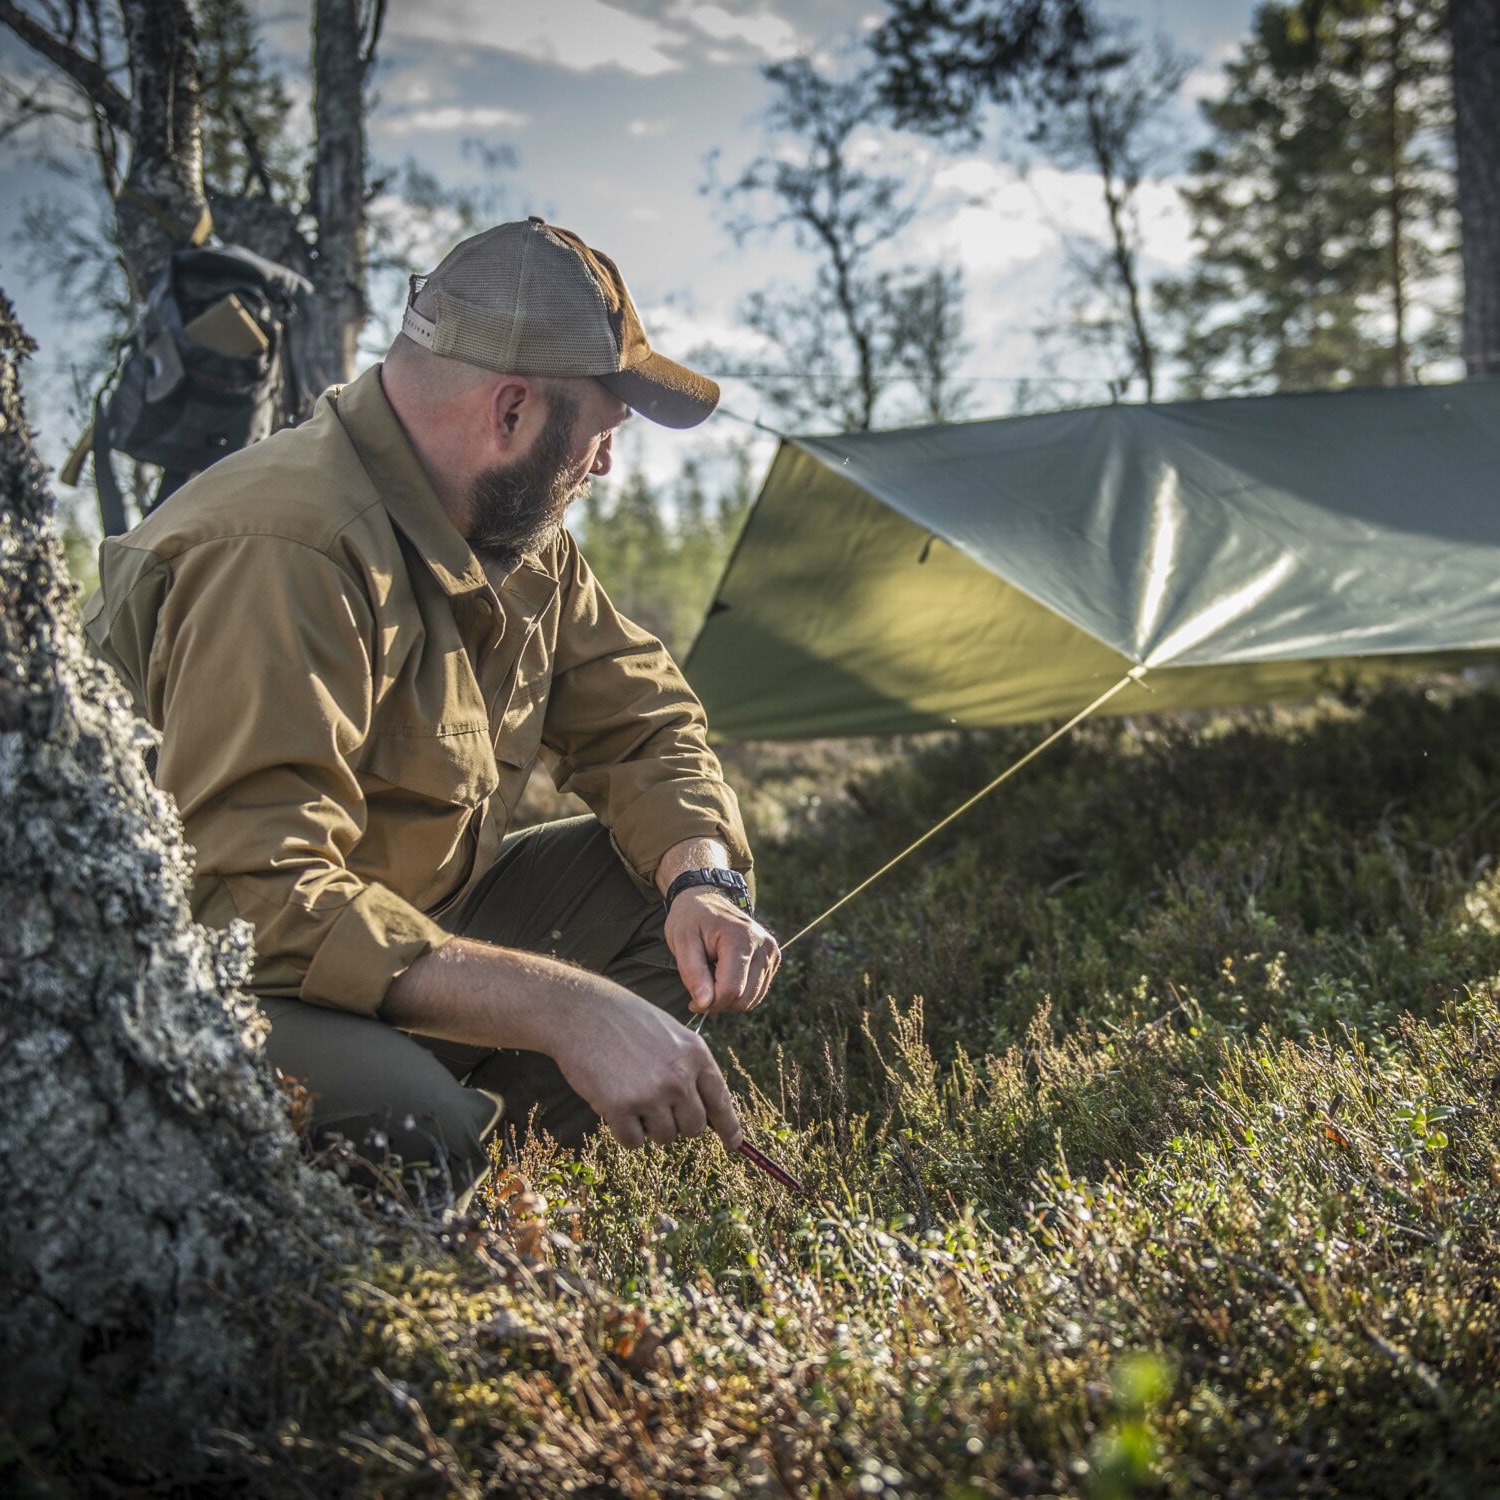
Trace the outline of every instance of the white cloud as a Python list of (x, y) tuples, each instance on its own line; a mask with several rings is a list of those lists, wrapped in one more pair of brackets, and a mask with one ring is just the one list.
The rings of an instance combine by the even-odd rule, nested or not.
[(380, 89), (380, 97), (382, 105), (393, 108), (402, 108), (430, 104), (437, 96), (434, 79), (413, 68), (399, 73), (382, 75)]
[(666, 134), (670, 127), (670, 122), (663, 119), (635, 119), (628, 123), (627, 129), (630, 136), (637, 139), (658, 137)]
[(683, 22), (716, 43), (739, 43), (759, 58), (777, 61), (797, 55), (806, 45), (795, 26), (767, 5), (757, 5), (750, 13), (736, 14), (723, 5), (694, 3), (690, 0), (681, 0), (670, 13), (670, 19)]
[(1049, 169), (1024, 177), (1009, 165), (969, 157), (938, 169), (932, 186), (938, 205), (945, 199), (952, 206), (946, 214), (939, 207), (921, 219), (913, 231), (935, 257), (956, 259), (969, 275), (984, 278), (1007, 272), (1030, 260), (1058, 252), (1062, 230), (1092, 229), (1092, 183), (1069, 180), (1082, 174), (1063, 174)]
[(392, 37), (440, 43), (472, 58), (475, 49), (498, 51), (581, 74), (608, 69), (648, 78), (680, 70), (694, 62), (725, 66), (789, 58), (809, 46), (798, 27), (767, 0), (669, 0), (646, 7), (638, 0), (550, 0), (534, 5), (517, 0), (425, 0), (420, 4), (392, 5), (385, 26)]
[(1164, 269), (1181, 270), (1193, 260), (1197, 249), (1193, 239), (1191, 217), (1179, 190), (1184, 180), (1173, 178), (1144, 183), (1139, 192), (1144, 255)]
[(437, 132), (441, 131), (519, 129), (529, 123), (529, 116), (497, 106), (469, 106), (445, 105), (382, 117), (377, 122), (385, 133), (399, 136), (419, 132)]
[(1200, 101), (1222, 95), (1227, 83), (1224, 65), (1241, 54), (1243, 43), (1236, 39), (1227, 40), (1212, 48), (1202, 62), (1185, 76), (1180, 92), (1184, 100), (1195, 105)]
[(672, 31), (650, 18), (630, 14), (602, 0), (548, 0), (544, 5), (496, 4), (491, 0), (428, 0), (421, 4), (401, 4), (390, 7), (387, 24), (392, 34), (466, 48), (481, 47), (512, 54), (579, 73), (612, 68), (648, 78), (678, 69), (682, 63), (669, 53), (676, 40)]
[(972, 195), (976, 197), (986, 196), (1004, 185), (1006, 179), (1015, 176), (990, 161), (971, 157), (954, 161), (941, 167), (934, 177), (934, 190)]
[[(1091, 173), (1039, 167), (1023, 175), (1008, 164), (968, 156), (940, 168), (933, 177), (934, 209), (913, 227), (927, 254), (958, 260), (969, 274), (982, 278), (1007, 273), (1028, 262), (1060, 253), (1066, 239), (1080, 237), (1103, 239), (1108, 232), (1099, 178)], [(1137, 197), (1145, 257), (1162, 269), (1182, 267), (1192, 258), (1191, 225), (1174, 178), (1143, 182)]]

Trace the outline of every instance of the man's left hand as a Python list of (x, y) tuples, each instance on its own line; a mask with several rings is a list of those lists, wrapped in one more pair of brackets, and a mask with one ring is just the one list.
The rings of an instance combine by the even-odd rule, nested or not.
[(769, 931), (725, 896), (708, 886), (683, 891), (673, 902), (665, 921), (665, 936), (691, 1000), (691, 1010), (700, 1014), (750, 1010), (765, 998), (780, 961), (780, 949)]

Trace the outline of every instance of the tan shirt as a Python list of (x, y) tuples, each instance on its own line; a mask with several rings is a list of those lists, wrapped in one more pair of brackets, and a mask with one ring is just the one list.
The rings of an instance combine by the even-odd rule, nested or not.
[(100, 588), (84, 612), (88, 637), (124, 680), (139, 712), (163, 733), (156, 779), (176, 800), (197, 859), (194, 912), (216, 926), (239, 915), (255, 927), (257, 991), (373, 1014), (393, 977), (447, 937), (433, 916), (456, 902), (492, 862), (536, 755), (599, 816), (645, 890), (665, 850), (687, 837), (720, 837), (743, 869), (751, 862), (735, 798), (709, 748), (702, 709), (661, 644), (617, 613), (567, 534), (494, 586), (443, 510), (384, 395), (377, 368), (321, 398), (310, 421), (218, 462), (126, 536), (103, 544)]

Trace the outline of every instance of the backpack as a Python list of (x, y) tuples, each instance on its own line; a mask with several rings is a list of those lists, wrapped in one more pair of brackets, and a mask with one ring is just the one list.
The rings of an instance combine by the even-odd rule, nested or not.
[(303, 410), (311, 394), (303, 388), (292, 358), (290, 330), (312, 289), (307, 279), (240, 246), (194, 247), (175, 250), (124, 343), (113, 382), (95, 401), (92, 446), (101, 517), (106, 536), (122, 534), (128, 526), (123, 499), (109, 457), (112, 448), (163, 469), (162, 479), (147, 508), (147, 514), (191, 476), (225, 455), (261, 439)]

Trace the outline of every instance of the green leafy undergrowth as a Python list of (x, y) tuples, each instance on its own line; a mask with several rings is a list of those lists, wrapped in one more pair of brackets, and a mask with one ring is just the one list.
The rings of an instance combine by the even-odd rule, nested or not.
[[(1331, 699), (1314, 708), (1087, 724), (790, 949), (771, 1006), (754, 1022), (721, 1026), (754, 1076), (774, 1079), (778, 1049), (810, 1067), (829, 1054), (847, 1092), (873, 1109), (880, 1074), (859, 1069), (858, 1036), (886, 997), (927, 996), (927, 1033), (939, 1055), (983, 1055), (1016, 1041), (1045, 1006), (1060, 1025), (1094, 1027), (1192, 1002), (1216, 1023), (1250, 1033), (1262, 1026), (1301, 1036), (1344, 1021), (1387, 1026), (1403, 1014), (1434, 1015), (1470, 977), (1500, 968), (1500, 695), (1441, 684), (1385, 691), (1358, 705)], [(779, 837), (758, 840), (762, 909), (783, 937), (799, 929), (1037, 742), (1040, 729), (907, 742), (880, 762), (861, 745), (852, 775), (837, 777), (825, 746), (746, 751), (731, 760), (753, 824), (775, 828)]]
[[(705, 1033), (738, 1089), (749, 1136), (806, 1184), (796, 1196), (708, 1139), (626, 1154), (604, 1138), (575, 1155), (534, 1143), (498, 1167), (470, 1225), (450, 1227), (447, 1244), (393, 1233), (391, 1252), (359, 1273), (333, 1275), (292, 1313), (313, 1335), (286, 1348), (273, 1374), (296, 1401), (282, 1429), (226, 1441), (226, 1463), (274, 1493), (695, 1495), (1460, 1496), (1500, 1494), (1500, 891), (1500, 697), (1441, 684), (1304, 710), (1088, 726), (790, 952), (772, 1002), (753, 1018), (716, 1018)], [(1035, 742), (1020, 732), (876, 746), (757, 749), (730, 760), (758, 835), (762, 909), (789, 934)]]
[[(1200, 1086), (1176, 1089), (1172, 1133), (1136, 1159), (1081, 1172), (1067, 1142), (1116, 1131), (1122, 1148), (1147, 1137), (1111, 1071), (1185, 1069), (1195, 1029), (1142, 1028), (1089, 1056), (1077, 1042), (1034, 1037), (1007, 1062), (978, 1075), (963, 1061), (942, 1070), (917, 1048), (883, 1063), (901, 1103), (888, 1120), (857, 1127), (842, 1149), (820, 1128), (792, 1129), (764, 1099), (748, 1105), (755, 1138), (809, 1182), (806, 1199), (772, 1186), (712, 1141), (629, 1155), (601, 1140), (577, 1158), (533, 1147), (491, 1189), (496, 1234), (474, 1225), (445, 1250), (396, 1256), (321, 1290), (328, 1335), (291, 1353), (282, 1378), (305, 1395), (300, 1419), (254, 1450), (268, 1480), (289, 1466), (323, 1492), (399, 1494), (842, 1495), (1474, 1495), (1500, 1485), (1500, 1010), (1483, 990), (1431, 1022), (1406, 1018), (1388, 1035), (1202, 1042)], [(912, 1167), (901, 1141), (920, 1121), (931, 1150)], [(955, 1165), (951, 1194), (922, 1169), (942, 1155)], [(1024, 1178), (1008, 1181), (1046, 1147), (1049, 1159)], [(1063, 1085), (1075, 1062), (1088, 1077)]]

